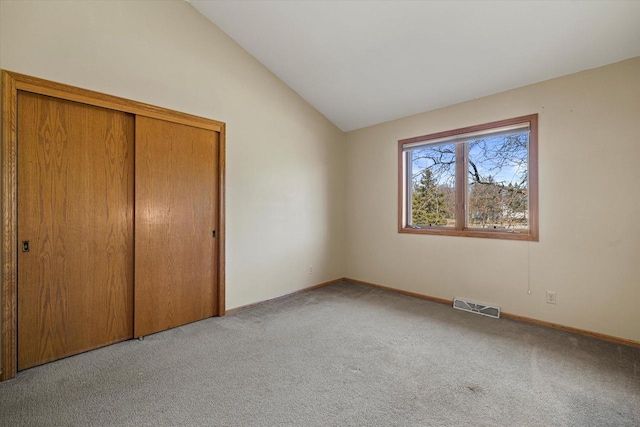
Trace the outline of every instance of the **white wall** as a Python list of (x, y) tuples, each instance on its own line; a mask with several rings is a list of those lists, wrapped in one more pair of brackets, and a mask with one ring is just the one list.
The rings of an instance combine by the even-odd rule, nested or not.
[[(227, 124), (227, 195), (226, 296), (227, 308), (233, 308), (341, 277), (344, 273), (344, 134), (186, 2), (148, 1), (1, 1), (0, 6), (0, 68), (77, 86), (222, 121)], [(312, 276), (307, 273), (310, 263), (314, 267)]]
[[(640, 57), (622, 62), (347, 133), (347, 277), (441, 298), (463, 297), (501, 306), (505, 312), (633, 340), (640, 341), (640, 145)], [(540, 241), (536, 243), (460, 237), (399, 234), (397, 228), (397, 141), (401, 139), (524, 115), (539, 113)], [(551, 305), (545, 301), (545, 290), (557, 291), (557, 305)], [(532, 294), (526, 294), (529, 280)]]

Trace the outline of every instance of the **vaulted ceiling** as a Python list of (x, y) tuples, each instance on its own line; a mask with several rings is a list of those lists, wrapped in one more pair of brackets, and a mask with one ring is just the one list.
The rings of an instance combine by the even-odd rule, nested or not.
[(218, 1), (190, 0), (191, 4), (341, 129), (347, 131), (442, 107), (633, 57), (640, 56), (640, 1), (281, 1)]

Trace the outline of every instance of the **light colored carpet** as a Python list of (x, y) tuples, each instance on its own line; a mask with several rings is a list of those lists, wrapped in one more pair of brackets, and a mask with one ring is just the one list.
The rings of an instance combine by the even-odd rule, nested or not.
[(72, 425), (163, 426), (167, 425), (292, 426), (358, 425), (363, 426), (415, 425), (454, 426), (470, 425), (549, 426), (640, 426), (640, 350), (505, 319), (498, 320), (459, 311), (446, 306), (385, 291), (347, 283), (341, 283), (263, 305), (222, 318), (214, 318), (146, 337), (144, 341), (129, 341), (21, 372), (15, 380), (0, 384), (0, 426)]

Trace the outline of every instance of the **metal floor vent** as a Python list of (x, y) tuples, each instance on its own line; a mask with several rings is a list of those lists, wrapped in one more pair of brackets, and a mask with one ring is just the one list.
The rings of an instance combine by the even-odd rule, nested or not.
[(455, 298), (453, 304), (453, 308), (495, 318), (500, 318), (500, 307), (491, 306), (475, 302), (463, 300), (464, 299)]

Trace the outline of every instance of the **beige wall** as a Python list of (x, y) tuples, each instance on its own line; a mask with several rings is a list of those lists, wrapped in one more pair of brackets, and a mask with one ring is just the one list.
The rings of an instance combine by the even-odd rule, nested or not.
[[(44, 78), (226, 122), (227, 126), (227, 309), (241, 306), (343, 276), (344, 272), (344, 134), (233, 41), (184, 1), (82, 1), (64, 2), (42, 1), (1, 1), (0, 6), (0, 68)], [(308, 265), (313, 265), (313, 275), (308, 274)]]
[[(441, 298), (463, 297), (500, 306), (506, 312), (633, 340), (640, 341), (640, 131), (640, 57), (622, 62), (347, 133), (347, 277)], [(397, 140), (533, 113), (539, 113), (540, 239), (538, 243), (444, 236), (397, 234)], [(557, 291), (557, 306), (545, 303), (545, 290)], [(532, 293), (526, 294), (529, 281)]]

